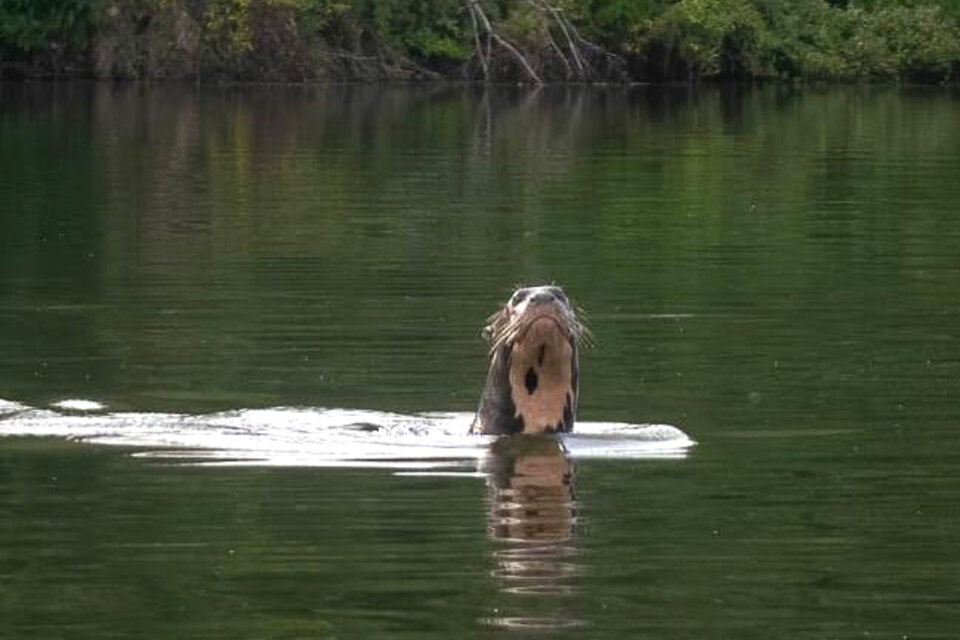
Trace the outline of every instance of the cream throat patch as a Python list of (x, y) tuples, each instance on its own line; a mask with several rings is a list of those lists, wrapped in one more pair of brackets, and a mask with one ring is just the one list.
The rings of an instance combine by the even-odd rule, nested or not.
[(522, 418), (524, 433), (560, 432), (565, 431), (571, 415), (575, 412), (575, 391), (573, 387), (573, 366), (574, 350), (553, 319), (545, 317), (532, 323), (521, 340), (513, 344), (509, 377), (511, 395), (516, 411), (515, 417)]

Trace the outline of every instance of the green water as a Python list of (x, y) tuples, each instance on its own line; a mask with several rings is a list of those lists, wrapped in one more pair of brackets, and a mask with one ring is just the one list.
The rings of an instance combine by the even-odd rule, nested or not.
[(92, 398), (116, 410), (183, 412), (294, 405), (403, 411), (472, 410), (486, 369), (479, 327), (518, 282), (557, 281), (585, 308), (597, 345), (582, 357), (581, 419), (674, 423), (699, 441), (686, 460), (577, 461), (571, 491), (540, 488), (535, 530), (497, 527), (510, 499), (496, 479), (396, 475), (381, 469), (201, 468), (163, 464), (117, 449), (46, 439), (0, 438), (0, 638), (414, 638), (559, 636), (601, 638), (956, 638), (960, 624), (960, 204), (960, 94), (942, 89), (721, 89), (495, 90), (452, 88), (229, 88), (0, 85), (0, 399), (41, 407), (62, 398)]

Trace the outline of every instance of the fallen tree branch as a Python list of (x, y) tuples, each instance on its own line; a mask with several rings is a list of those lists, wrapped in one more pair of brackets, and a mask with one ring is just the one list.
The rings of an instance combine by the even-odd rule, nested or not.
[(489, 70), (487, 58), (483, 53), (483, 49), (478, 26), (478, 20), (475, 13), (471, 7), (468, 7), (472, 25), (475, 42), (475, 55), (479, 58), (485, 80), (489, 78)]
[[(620, 57), (584, 38), (562, 10), (550, 4), (545, 0), (526, 0), (527, 4), (550, 19), (557, 30), (563, 34), (563, 38), (569, 51), (569, 56), (577, 70), (577, 76), (583, 81), (599, 80), (603, 79), (604, 74), (598, 71), (590, 62), (590, 55), (603, 57), (608, 63), (608, 68), (622, 79), (624, 75), (623, 70), (625, 63)], [(551, 33), (551, 25), (546, 26), (548, 35), (553, 43), (559, 49)], [(570, 69), (570, 64), (567, 60), (568, 56), (561, 53), (560, 56), (565, 65)]]
[(567, 58), (556, 41), (549, 29), (546, 31), (549, 41), (550, 48), (554, 51), (566, 69), (566, 79), (569, 80), (574, 75), (573, 70)]
[[(475, 53), (480, 59), (484, 74), (485, 80), (490, 81), (490, 71), (492, 44), (494, 42), (511, 54), (513, 58), (517, 61), (534, 84), (540, 86), (544, 83), (525, 56), (511, 43), (500, 35), (494, 28), (483, 10), (479, 0), (464, 0), (471, 17), (474, 28), (476, 47)], [(487, 41), (487, 50), (485, 55), (482, 49), (480, 35), (481, 29)]]
[(381, 67), (386, 77), (427, 78), (435, 80), (441, 78), (440, 74), (423, 66), (406, 56), (395, 51), (390, 47), (380, 42), (377, 46), (377, 52)]
[(583, 59), (571, 35), (572, 25), (568, 29), (568, 24), (564, 18), (556, 8), (539, 0), (527, 0), (530, 5), (542, 12), (550, 15), (559, 27), (564, 36), (572, 58), (578, 70), (581, 77), (585, 79), (589, 78), (588, 65)]

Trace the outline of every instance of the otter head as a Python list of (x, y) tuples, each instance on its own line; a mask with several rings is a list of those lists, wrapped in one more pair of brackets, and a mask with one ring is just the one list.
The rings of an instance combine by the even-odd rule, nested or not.
[(483, 333), (491, 345), (491, 360), (484, 389), (472, 431), (485, 434), (570, 432), (574, 425), (578, 396), (578, 346), (586, 335), (586, 330), (577, 317), (564, 291), (558, 286), (538, 286), (518, 289), (501, 309), (491, 317)]

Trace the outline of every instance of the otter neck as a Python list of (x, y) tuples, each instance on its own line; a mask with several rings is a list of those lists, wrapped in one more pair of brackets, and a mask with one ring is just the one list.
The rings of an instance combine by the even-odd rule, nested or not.
[(559, 331), (551, 320), (544, 319), (535, 322), (521, 339), (511, 346), (508, 377), (511, 399), (515, 409), (515, 416), (522, 419), (524, 433), (566, 432), (571, 429), (576, 401), (575, 374), (575, 347), (567, 337)]

